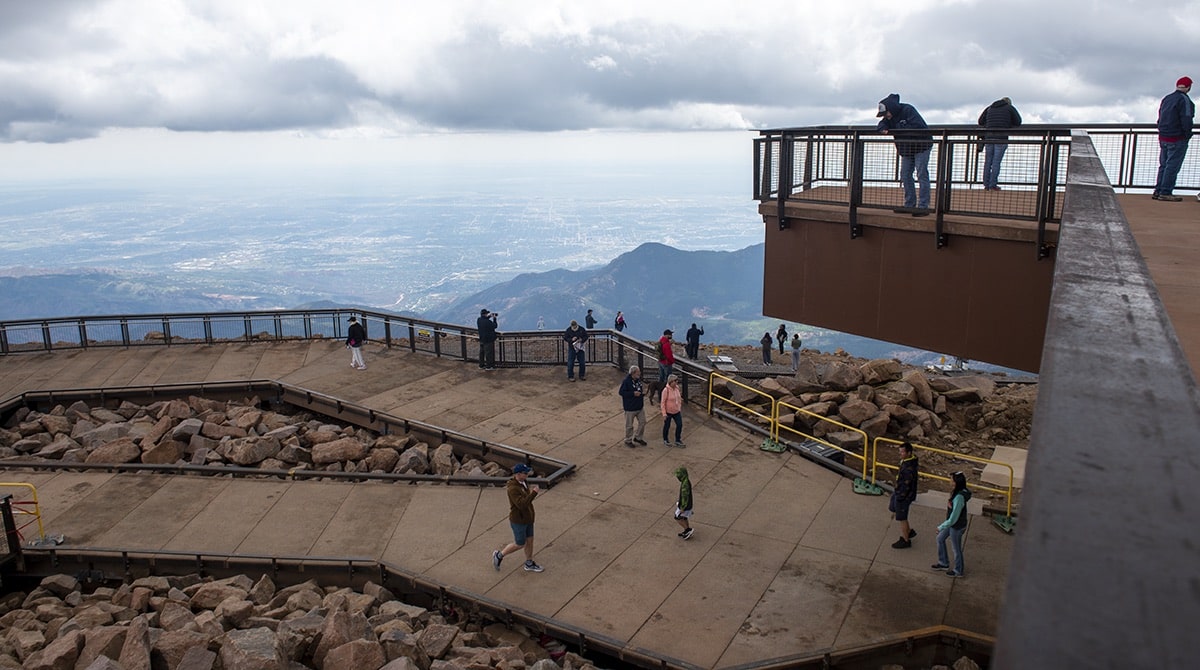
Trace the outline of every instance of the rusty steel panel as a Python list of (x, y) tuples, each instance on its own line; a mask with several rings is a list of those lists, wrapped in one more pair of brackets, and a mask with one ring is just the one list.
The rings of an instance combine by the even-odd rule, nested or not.
[(948, 245), (939, 250), (930, 231), (867, 226), (862, 237), (851, 239), (847, 224), (789, 218), (789, 228), (780, 230), (775, 218), (766, 217), (764, 315), (1031, 372), (1039, 371), (1054, 269), (1053, 258), (1037, 260), (1036, 247), (1028, 242), (958, 235), (949, 237)]

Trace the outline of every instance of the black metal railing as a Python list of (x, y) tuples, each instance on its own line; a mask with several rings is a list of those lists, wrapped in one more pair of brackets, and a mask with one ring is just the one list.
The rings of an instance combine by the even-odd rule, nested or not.
[[(1122, 190), (1150, 190), (1156, 183), (1159, 150), (1156, 128), (1151, 124), (1104, 124), (1084, 126), (1030, 125), (1008, 130), (1008, 140), (984, 138), (978, 126), (941, 126), (929, 129), (934, 141), (929, 160), (930, 205), (940, 239), (945, 214), (1032, 222), (1037, 225), (1039, 249), (1045, 245), (1045, 225), (1061, 221), (1072, 133), (1087, 133), (1113, 187)], [(776, 201), (780, 228), (788, 227), (788, 202), (847, 207), (852, 238), (863, 234), (858, 218), (859, 210), (892, 210), (904, 206), (899, 159), (893, 145), (903, 137), (898, 133), (884, 135), (872, 127), (817, 127), (763, 130), (754, 143), (754, 197), (760, 201)], [(1000, 143), (1008, 146), (1001, 163), (999, 191), (983, 189), (984, 147)], [(1200, 190), (1200, 151), (1188, 155), (1177, 179), (1178, 190)]]
[[(478, 330), (470, 327), (367, 310), (327, 309), (196, 313), (78, 316), (0, 322), (0, 355), (109, 347), (156, 347), (245, 342), (250, 343), (331, 339), (337, 341), (344, 338), (348, 319), (355, 315), (367, 329), (369, 343), (473, 363), (479, 360)], [(565, 366), (567, 358), (566, 344), (560, 331), (502, 331), (496, 344), (496, 362), (499, 367)], [(657, 378), (657, 363), (653, 343), (636, 339), (613, 330), (591, 330), (586, 350), (588, 364), (613, 365), (625, 371), (631, 364), (641, 366), (648, 378)], [(675, 365), (685, 400), (703, 401), (711, 368), (701, 363), (680, 358)]]

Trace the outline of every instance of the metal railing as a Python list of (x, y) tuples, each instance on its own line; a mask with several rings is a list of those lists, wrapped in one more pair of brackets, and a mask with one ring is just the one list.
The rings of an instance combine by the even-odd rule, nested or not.
[[(1159, 150), (1157, 132), (1153, 124), (1100, 124), (1087, 126), (1029, 125), (1007, 130), (1008, 140), (985, 139), (979, 126), (939, 126), (928, 130), (934, 140), (929, 160), (930, 202), (939, 247), (946, 245), (942, 217), (950, 215), (1034, 222), (1040, 257), (1048, 254), (1046, 226), (1061, 221), (1072, 133), (1088, 133), (1113, 186), (1125, 190), (1150, 190), (1156, 183)], [(896, 210), (904, 205), (899, 161), (894, 144), (903, 134), (880, 134), (873, 126), (816, 127), (763, 130), (754, 142), (754, 199), (776, 202), (780, 228), (789, 227), (788, 202), (846, 207), (851, 238), (862, 236), (859, 210)], [(999, 143), (1008, 145), (1000, 166), (1000, 191), (983, 189), (984, 146)], [(1178, 190), (1200, 190), (1200, 151), (1187, 155), (1176, 182)]]

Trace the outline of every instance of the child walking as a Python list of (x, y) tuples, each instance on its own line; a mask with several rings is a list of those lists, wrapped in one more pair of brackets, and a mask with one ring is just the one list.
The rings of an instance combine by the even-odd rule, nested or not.
[(679, 480), (680, 485), (677, 504), (673, 516), (683, 529), (678, 536), (684, 540), (690, 539), (693, 534), (693, 529), (690, 525), (689, 520), (693, 513), (693, 507), (692, 490), (687, 469), (681, 465), (674, 472), (675, 477)]

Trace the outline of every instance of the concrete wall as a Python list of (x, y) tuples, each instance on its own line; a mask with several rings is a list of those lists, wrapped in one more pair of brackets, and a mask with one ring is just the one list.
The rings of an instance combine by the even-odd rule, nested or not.
[(1034, 242), (951, 235), (947, 247), (936, 249), (931, 217), (920, 220), (924, 230), (914, 230), (912, 217), (895, 220), (898, 227), (864, 226), (864, 236), (851, 240), (847, 224), (802, 218), (789, 218), (789, 228), (780, 231), (776, 217), (764, 216), (766, 227), (764, 313), (772, 317), (822, 327), (1033, 372), (1039, 369), (1054, 267), (1053, 258), (1038, 261)]

